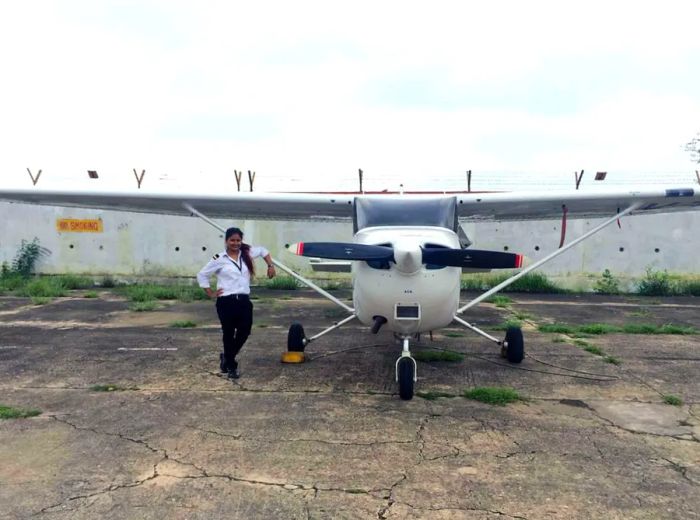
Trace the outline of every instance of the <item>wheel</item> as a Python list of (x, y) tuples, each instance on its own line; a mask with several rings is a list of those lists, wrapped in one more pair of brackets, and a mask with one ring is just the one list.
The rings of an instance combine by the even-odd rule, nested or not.
[(415, 372), (414, 361), (409, 358), (403, 358), (399, 361), (398, 372), (399, 393), (402, 400), (411, 400), (414, 394), (414, 378)]
[(507, 343), (507, 347), (505, 349), (505, 358), (512, 363), (520, 363), (524, 357), (524, 341), (522, 331), (520, 328), (512, 327), (507, 330), (505, 338), (505, 343)]
[(305, 348), (305, 342), (304, 344), (305, 337), (304, 330), (301, 324), (294, 322), (290, 327), (288, 334), (288, 341), (287, 350), (291, 352), (303, 352)]

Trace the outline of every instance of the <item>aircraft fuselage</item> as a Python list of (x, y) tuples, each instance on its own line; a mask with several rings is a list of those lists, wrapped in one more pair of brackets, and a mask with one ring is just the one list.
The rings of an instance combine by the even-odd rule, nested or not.
[(421, 248), (426, 246), (435, 247), (460, 248), (457, 233), (444, 228), (417, 226), (363, 228), (354, 235), (354, 243), (373, 245), (390, 245), (394, 250), (394, 262), (378, 263), (361, 261), (353, 262), (352, 268), (353, 280), (353, 301), (358, 320), (371, 327), (377, 316), (385, 317), (386, 321), (383, 327), (402, 336), (439, 329), (451, 323), (459, 304), (461, 268), (430, 266), (422, 263)]

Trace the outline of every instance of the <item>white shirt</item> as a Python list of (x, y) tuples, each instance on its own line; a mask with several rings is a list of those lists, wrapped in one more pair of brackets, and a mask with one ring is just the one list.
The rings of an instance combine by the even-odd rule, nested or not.
[[(216, 274), (217, 278), (217, 289), (223, 289), (222, 297), (231, 294), (250, 294), (250, 273), (240, 253), (238, 260), (231, 259), (225, 251), (214, 256), (197, 275), (197, 281), (200, 287), (205, 289), (210, 287), (210, 278), (212, 274)], [(268, 255), (269, 251), (263, 247), (259, 246), (251, 246), (249, 252), (251, 258), (264, 257)]]

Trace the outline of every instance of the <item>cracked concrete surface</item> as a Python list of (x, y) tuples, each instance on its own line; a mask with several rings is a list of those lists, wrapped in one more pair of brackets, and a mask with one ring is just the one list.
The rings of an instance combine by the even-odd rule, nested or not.
[[(417, 389), (455, 394), (474, 386), (512, 386), (529, 399), (516, 405), (494, 407), (461, 398), (400, 402), (393, 380), (393, 364), (400, 349), (389, 336), (373, 336), (355, 324), (312, 344), (311, 362), (296, 367), (279, 364), (288, 322), (301, 319), (310, 334), (322, 329), (333, 306), (303, 290), (282, 301), (278, 293), (261, 291), (255, 303), (257, 324), (241, 358), (242, 378), (234, 384), (216, 373), (219, 343), (215, 312), (208, 302), (166, 304), (151, 316), (126, 312), (127, 304), (106, 294), (95, 300), (60, 299), (45, 307), (34, 307), (22, 298), (4, 299), (0, 322), (0, 364), (0, 404), (40, 408), (44, 413), (36, 418), (0, 422), (0, 518), (196, 518), (383, 519), (696, 518), (700, 509), (699, 337), (609, 335), (589, 340), (624, 362), (613, 366), (571, 344), (553, 343), (554, 334), (527, 333), (528, 357), (518, 369), (504, 364), (491, 344), (457, 329), (442, 331), (414, 348), (447, 348), (469, 353), (465, 361), (456, 364), (420, 363)], [(637, 299), (515, 297), (514, 307), (532, 314), (535, 320), (572, 323), (571, 316), (585, 317), (585, 322), (625, 322), (643, 303)], [(700, 328), (700, 306), (692, 299), (677, 299), (662, 305), (649, 305), (644, 319), (668, 324), (681, 312), (680, 322)], [(470, 317), (481, 328), (498, 324), (509, 311), (486, 305)], [(201, 326), (192, 330), (170, 329), (167, 324), (185, 316)], [(115, 384), (128, 390), (108, 393), (90, 391), (94, 384)], [(662, 395), (674, 393), (685, 401), (681, 408), (663, 404)], [(122, 347), (171, 350), (123, 351)]]

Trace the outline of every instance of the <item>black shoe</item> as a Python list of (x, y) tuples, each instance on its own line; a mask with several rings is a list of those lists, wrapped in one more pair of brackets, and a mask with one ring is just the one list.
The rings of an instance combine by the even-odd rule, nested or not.
[(239, 379), (240, 377), (240, 373), (238, 368), (234, 368), (236, 369), (229, 370), (228, 373), (228, 378), (231, 379)]
[(220, 371), (223, 373), (227, 373), (228, 369), (224, 354), (225, 353), (220, 353)]

